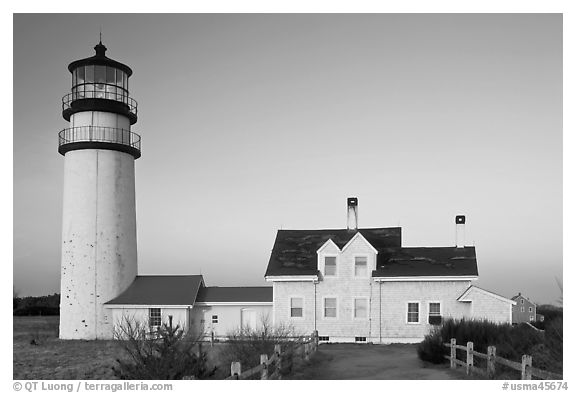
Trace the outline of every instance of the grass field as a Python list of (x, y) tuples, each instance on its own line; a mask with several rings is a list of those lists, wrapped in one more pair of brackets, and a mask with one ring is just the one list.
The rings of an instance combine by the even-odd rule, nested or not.
[[(13, 317), (13, 379), (115, 379), (114, 374), (111, 368), (115, 363), (115, 359), (122, 355), (122, 351), (117, 342), (107, 341), (58, 340), (58, 328), (59, 320), (58, 316), (47, 316), (43, 317)], [(33, 339), (38, 345), (31, 344)]]
[[(38, 317), (13, 317), (13, 379), (86, 379), (90, 380), (99, 379), (116, 379), (112, 368), (116, 363), (116, 359), (124, 357), (124, 352), (118, 341), (108, 340), (89, 341), (83, 340), (59, 340), (58, 336), (59, 316), (40, 316)], [(209, 366), (218, 363), (218, 354), (222, 346), (216, 346), (212, 347), (208, 344), (204, 344), (201, 349), (208, 354)], [(229, 375), (229, 365), (224, 369), (218, 370), (216, 377), (225, 377)], [(30, 343), (34, 340), (35, 344)]]

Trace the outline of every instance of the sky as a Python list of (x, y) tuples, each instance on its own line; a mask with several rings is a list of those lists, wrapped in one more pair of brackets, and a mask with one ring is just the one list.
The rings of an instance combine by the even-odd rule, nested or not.
[(342, 228), (346, 227), (346, 197), (359, 197), (359, 227), (402, 226), (403, 246), (454, 246), (455, 237), (454, 215), (466, 214), (466, 243), (476, 246), (480, 279), (476, 284), (509, 298), (520, 291), (539, 303), (555, 303), (562, 295), (557, 281), (562, 282), (562, 141), (562, 14), (110, 14), (15, 14), (13, 21), (13, 287), (20, 296), (59, 293), (63, 168), (63, 157), (57, 153), (57, 133), (68, 125), (61, 115), (61, 99), (71, 87), (68, 63), (92, 55), (101, 29), (108, 56), (130, 66), (134, 72), (130, 80), (130, 94), (138, 103), (138, 121), (131, 129), (142, 136), (142, 157), (136, 161), (136, 197), (139, 274), (203, 274), (207, 285), (237, 286), (266, 285), (264, 274), (277, 229)]

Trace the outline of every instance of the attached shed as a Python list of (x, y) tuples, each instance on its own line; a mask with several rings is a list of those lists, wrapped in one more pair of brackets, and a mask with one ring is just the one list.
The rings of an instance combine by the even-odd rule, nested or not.
[(204, 286), (203, 277), (199, 275), (182, 276), (152, 275), (150, 276), (137, 276), (129, 288), (116, 298), (105, 303), (105, 307), (112, 311), (113, 330), (119, 332), (130, 324), (138, 323), (153, 331), (163, 323), (168, 323), (170, 315), (174, 326), (178, 325), (187, 330), (191, 324), (192, 311), (199, 289)]
[(273, 289), (269, 287), (202, 287), (199, 292), (192, 313), (192, 317), (194, 329), (198, 333), (202, 332), (207, 335), (221, 338), (240, 329), (259, 329), (265, 323), (272, 325)]
[(168, 323), (171, 315), (173, 326), (178, 325), (197, 335), (222, 337), (242, 328), (259, 329), (265, 321), (271, 323), (273, 299), (272, 287), (206, 287), (202, 275), (192, 275), (188, 276), (138, 276), (126, 291), (116, 298), (105, 303), (105, 307), (111, 311), (114, 331), (119, 333), (130, 324), (138, 323), (149, 331), (155, 331), (164, 323)]
[(472, 319), (477, 319), (482, 320), (487, 319), (493, 322), (500, 323), (512, 323), (512, 306), (516, 304), (516, 302), (512, 300), (472, 285), (457, 299), (459, 302), (470, 303), (471, 307), (469, 317)]

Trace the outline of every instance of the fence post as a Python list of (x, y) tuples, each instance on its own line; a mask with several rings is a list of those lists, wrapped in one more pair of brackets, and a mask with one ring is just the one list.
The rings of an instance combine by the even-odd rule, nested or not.
[(450, 367), (452, 368), (456, 368), (456, 361), (455, 363), (456, 355), (456, 340), (455, 338), (451, 338), (450, 343)]
[(522, 358), (522, 372), (521, 379), (524, 380), (531, 380), (531, 375), (532, 357), (529, 355), (523, 355)]
[(496, 347), (494, 346), (488, 346), (487, 351), (487, 374), (489, 379), (493, 379), (495, 375), (495, 367)]
[(267, 380), (268, 378), (268, 368), (267, 370), (268, 355), (266, 354), (261, 354), (260, 357), (260, 364), (263, 366), (261, 374), (261, 380)]
[(466, 368), (466, 374), (468, 375), (472, 372), (473, 360), (473, 342), (467, 342), (467, 347), (466, 351), (467, 355)]
[(241, 374), (241, 363), (239, 362), (232, 362), (231, 365), (231, 376), (236, 377), (233, 379), (239, 379), (239, 377)]
[(304, 359), (307, 363), (309, 360), (310, 345), (309, 343), (305, 343), (304, 346)]
[(313, 347), (313, 351), (315, 352), (317, 351), (319, 342), (318, 341), (318, 332), (319, 331), (315, 330), (313, 332), (313, 343), (314, 343)]
[(215, 332), (211, 331), (211, 347), (213, 347), (214, 343), (214, 333)]
[(281, 379), (282, 359), (282, 355), (281, 346), (280, 344), (276, 344), (274, 347), (274, 352), (276, 353), (277, 357), (277, 369), (278, 379)]

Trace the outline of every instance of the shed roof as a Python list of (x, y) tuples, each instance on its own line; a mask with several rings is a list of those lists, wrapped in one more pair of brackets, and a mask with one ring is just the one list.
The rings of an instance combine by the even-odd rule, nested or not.
[(204, 287), (200, 288), (196, 301), (199, 302), (236, 302), (240, 303), (245, 302), (273, 302), (273, 289), (271, 286), (249, 287), (215, 287)]
[(199, 289), (203, 284), (203, 277), (200, 275), (187, 275), (183, 276), (165, 275), (151, 275), (149, 276), (137, 276), (133, 282), (122, 294), (106, 303), (108, 305), (193, 305), (196, 299)]

